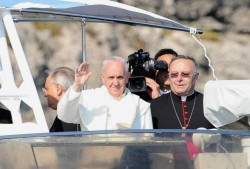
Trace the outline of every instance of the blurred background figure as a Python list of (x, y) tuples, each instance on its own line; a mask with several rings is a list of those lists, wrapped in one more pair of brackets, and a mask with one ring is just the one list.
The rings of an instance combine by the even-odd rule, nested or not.
[[(168, 49), (164, 48), (164, 49), (159, 50), (156, 54), (154, 59), (158, 62), (162, 61), (166, 63), (167, 65), (167, 69), (163, 70), (156, 70), (155, 73), (155, 79), (154, 79), (147, 77), (146, 78), (146, 83), (148, 87), (147, 92), (151, 99), (154, 99), (160, 96), (169, 92), (170, 90), (170, 82), (169, 77), (168, 66), (172, 59), (177, 56), (177, 52), (176, 52), (172, 49)], [(149, 98), (148, 100), (150, 100)]]
[[(43, 89), (44, 95), (47, 99), (48, 105), (51, 109), (56, 110), (57, 110), (57, 105), (59, 101), (69, 87), (73, 84), (74, 80), (74, 76), (75, 74), (73, 70), (69, 68), (65, 67), (60, 67), (48, 72), (47, 71), (48, 75), (45, 82), (45, 87), (41, 89)], [(67, 123), (66, 123), (62, 121), (56, 116), (51, 128), (50, 127), (50, 132), (54, 132), (73, 131), (80, 131), (80, 126), (75, 124)]]
[[(170, 85), (169, 74), (168, 70), (164, 71), (157, 70), (156, 72), (156, 76), (155, 78), (156, 82), (160, 85), (160, 94), (164, 94), (169, 92), (170, 90)], [(160, 61), (165, 61), (169, 66), (169, 64), (174, 57), (177, 57), (178, 54), (172, 49), (162, 49), (158, 51), (155, 56), (155, 60)]]

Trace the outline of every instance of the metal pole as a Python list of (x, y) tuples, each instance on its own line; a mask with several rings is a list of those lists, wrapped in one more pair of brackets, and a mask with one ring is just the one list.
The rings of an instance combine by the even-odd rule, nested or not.
[[(83, 61), (86, 61), (87, 60), (87, 56), (86, 51), (87, 51), (86, 46), (86, 25), (85, 18), (83, 18), (81, 22), (82, 30), (82, 49)], [(83, 87), (83, 90), (87, 89), (87, 85), (86, 83)]]
[(86, 52), (87, 48), (86, 50), (86, 25), (85, 18), (83, 18), (81, 23), (82, 27), (82, 47), (83, 61), (86, 61), (87, 58), (85, 57), (87, 57)]

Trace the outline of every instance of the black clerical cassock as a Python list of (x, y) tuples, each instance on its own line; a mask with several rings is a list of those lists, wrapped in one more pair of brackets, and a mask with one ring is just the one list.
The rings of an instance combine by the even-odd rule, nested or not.
[[(165, 94), (158, 98), (151, 101), (151, 111), (153, 119), (153, 125), (154, 129), (192, 129), (203, 128), (210, 129), (215, 127), (205, 118), (203, 111), (203, 94), (196, 91), (188, 96), (178, 96), (171, 92)], [(190, 159), (192, 160), (194, 159), (194, 155), (200, 153), (200, 151), (193, 143), (191, 139), (191, 135), (184, 135), (183, 136), (186, 141), (186, 147), (188, 151)], [(178, 148), (174, 154), (176, 156), (175, 160), (180, 162), (179, 164), (177, 161), (176, 165), (182, 164), (179, 168), (183, 168), (186, 164), (184, 159), (178, 157), (178, 154), (182, 154), (182, 151), (178, 152)], [(186, 161), (187, 163), (190, 161)]]
[(204, 128), (209, 129), (214, 127), (205, 117), (203, 111), (203, 94), (200, 93), (196, 91), (194, 93), (189, 96), (178, 96), (171, 92), (167, 93), (169, 94), (165, 94), (158, 98), (153, 100), (151, 100), (151, 111), (153, 119), (153, 123), (154, 129), (191, 129)]

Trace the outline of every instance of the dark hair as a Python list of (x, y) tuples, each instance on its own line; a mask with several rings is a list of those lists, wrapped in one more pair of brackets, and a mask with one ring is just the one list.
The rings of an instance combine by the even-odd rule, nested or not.
[(189, 56), (181, 55), (177, 55), (177, 57), (174, 57), (169, 64), (169, 67), (171, 65), (173, 61), (181, 59), (186, 59), (192, 61), (194, 65), (197, 72), (198, 72), (199, 66), (195, 59), (193, 57)]
[(168, 54), (171, 54), (175, 57), (177, 57), (178, 53), (177, 55), (177, 51), (176, 53), (173, 49), (160, 49), (155, 55), (155, 60), (157, 60), (160, 56)]

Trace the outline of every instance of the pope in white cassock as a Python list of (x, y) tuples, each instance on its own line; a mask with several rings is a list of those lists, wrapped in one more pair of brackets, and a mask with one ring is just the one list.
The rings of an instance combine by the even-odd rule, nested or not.
[(87, 90), (82, 90), (83, 86), (86, 82), (91, 74), (88, 70), (88, 62), (83, 62), (75, 71), (75, 80), (73, 84), (61, 99), (58, 104), (57, 110), (58, 116), (61, 120), (70, 123), (77, 123), (81, 125), (81, 130), (105, 130), (128, 129), (152, 129), (152, 118), (150, 108), (150, 104), (141, 99), (140, 97), (132, 93), (125, 87), (129, 77), (126, 61), (120, 57), (113, 57), (105, 60), (103, 63), (102, 71), (101, 75), (103, 86), (99, 88)]

